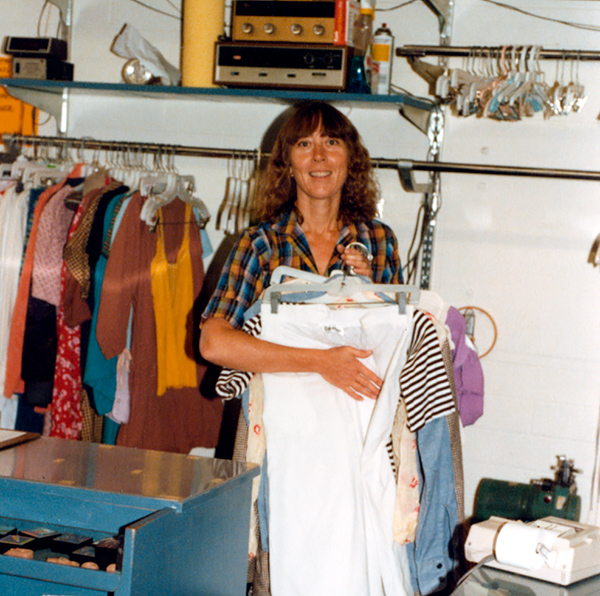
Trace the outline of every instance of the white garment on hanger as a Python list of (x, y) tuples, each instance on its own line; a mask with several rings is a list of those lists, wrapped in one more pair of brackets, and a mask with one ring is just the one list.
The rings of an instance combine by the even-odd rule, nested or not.
[(269, 540), (271, 588), (273, 596), (403, 596), (412, 592), (405, 549), (393, 541), (393, 523), (395, 500), (395, 481), (386, 447), (400, 396), (399, 375), (405, 360), (411, 333), (413, 306), (402, 316), (396, 303), (371, 308), (353, 307), (330, 308), (324, 304), (280, 305), (277, 314), (271, 314), (269, 304), (262, 304), (262, 338), (283, 345), (322, 349), (346, 345), (373, 350), (373, 355), (363, 362), (385, 381), (378, 400), (354, 400), (316, 374), (263, 374), (265, 392), (264, 423), (266, 435), (269, 485)]
[[(28, 209), (30, 189), (18, 193), (16, 186), (12, 186), (0, 194), (0, 387), (4, 386), (7, 362), (7, 354), (12, 316), (16, 301), (25, 242)], [(14, 394), (10, 399), (0, 395), (0, 428), (13, 429), (15, 425), (18, 400)]]

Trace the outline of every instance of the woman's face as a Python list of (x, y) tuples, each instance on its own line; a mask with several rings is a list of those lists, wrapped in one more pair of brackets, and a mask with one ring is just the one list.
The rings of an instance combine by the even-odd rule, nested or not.
[(340, 139), (329, 137), (324, 134), (320, 125), (316, 131), (308, 136), (299, 139), (290, 149), (290, 171), (296, 182), (298, 200), (302, 201), (311, 200), (340, 200), (343, 186), (346, 180), (348, 173), (349, 152), (346, 143)]

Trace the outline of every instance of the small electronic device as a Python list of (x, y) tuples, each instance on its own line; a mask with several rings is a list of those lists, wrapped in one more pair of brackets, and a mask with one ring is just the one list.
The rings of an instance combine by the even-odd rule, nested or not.
[(69, 81), (73, 79), (73, 64), (68, 62), (50, 57), (43, 58), (23, 57), (13, 57), (12, 62), (12, 77), (17, 78), (47, 80)]
[(50, 80), (73, 80), (73, 64), (66, 61), (67, 55), (67, 42), (61, 39), (46, 37), (19, 37), (7, 36), (4, 41), (4, 52), (12, 57), (12, 78), (20, 78)]
[(260, 44), (255, 43), (216, 42), (214, 80), (216, 84), (230, 86), (246, 86), (272, 88), (284, 88), (338, 90), (344, 89), (346, 80), (348, 48), (329, 45)]
[(360, 11), (360, 3), (356, 0), (234, 0), (232, 11), (232, 40), (238, 41), (331, 44), (353, 46), (353, 28)]
[(568, 585), (595, 575), (600, 574), (600, 528), (556, 517), (547, 517), (527, 523), (492, 516), (490, 519), (473, 525), (470, 530), (465, 545), (465, 554), (468, 561), (479, 563), (490, 557), (484, 564), (491, 567), (562, 585)]
[(3, 51), (7, 54), (19, 57), (53, 57), (59, 60), (67, 60), (67, 42), (60, 39), (48, 37), (22, 37), (6, 36)]

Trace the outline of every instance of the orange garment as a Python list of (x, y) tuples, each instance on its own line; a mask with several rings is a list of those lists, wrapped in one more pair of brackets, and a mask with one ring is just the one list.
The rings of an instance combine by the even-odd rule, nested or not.
[(44, 208), (52, 196), (65, 185), (68, 179), (81, 177), (82, 164), (77, 164), (66, 179), (50, 187), (41, 194), (35, 207), (32, 225), (27, 244), (12, 319), (7, 354), (7, 367), (4, 388), (4, 396), (9, 398), (15, 393), (22, 393), (24, 389), (24, 383), (21, 376), (22, 359), (27, 308), (30, 290), (36, 240), (41, 214)]
[(184, 218), (185, 224), (184, 235), (175, 262), (169, 262), (165, 251), (163, 218), (159, 216), (156, 253), (151, 263), (151, 281), (156, 327), (158, 380), (157, 393), (161, 396), (169, 388), (195, 387), (197, 383), (196, 365), (191, 354), (186, 353), (187, 319), (193, 308), (194, 299), (192, 262), (190, 253), (189, 228), (192, 218), (191, 206), (187, 203)]

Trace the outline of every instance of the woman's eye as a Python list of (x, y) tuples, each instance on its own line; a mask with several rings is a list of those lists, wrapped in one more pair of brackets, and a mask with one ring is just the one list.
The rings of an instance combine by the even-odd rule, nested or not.
[(334, 146), (339, 144), (340, 143), (339, 139), (329, 139), (328, 142), (328, 144)]

